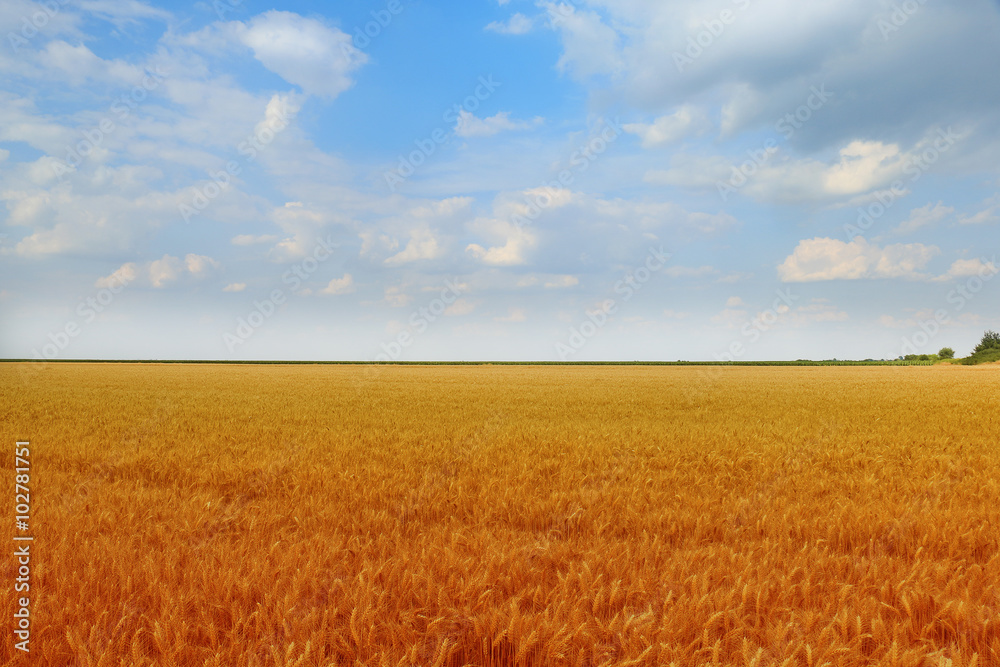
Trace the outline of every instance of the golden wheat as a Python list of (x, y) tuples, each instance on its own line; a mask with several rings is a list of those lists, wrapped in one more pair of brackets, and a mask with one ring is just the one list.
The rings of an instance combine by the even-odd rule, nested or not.
[[(39, 370), (1, 364), (4, 439), (31, 439), (34, 459), (33, 665), (365, 665), (371, 667), (494, 665), (791, 665), (1000, 666), (1000, 372), (991, 367), (763, 368), (605, 367), (421, 367), (48, 364)], [(9, 631), (0, 647), (0, 663), (20, 664)], [(4, 586), (12, 586), (16, 566), (8, 559)], [(15, 603), (9, 594), (3, 611), (10, 624)], [(4, 471), (13, 476), (13, 456), (4, 456)]]

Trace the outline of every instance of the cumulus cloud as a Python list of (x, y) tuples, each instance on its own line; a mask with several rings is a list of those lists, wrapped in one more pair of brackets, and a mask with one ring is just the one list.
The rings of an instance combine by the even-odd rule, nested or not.
[(528, 33), (533, 28), (533, 23), (532, 19), (520, 13), (516, 13), (505, 22), (499, 21), (490, 22), (485, 28), (485, 30), (507, 35), (520, 35)]
[(397, 266), (414, 261), (436, 259), (444, 254), (444, 250), (432, 232), (428, 229), (414, 229), (407, 244), (403, 250), (385, 260), (384, 264), (388, 266)]
[(320, 294), (331, 295), (340, 295), (350, 293), (355, 291), (353, 276), (349, 273), (345, 273), (344, 277), (332, 279), (324, 289), (320, 290)]
[(95, 286), (99, 288), (115, 288), (130, 283), (135, 280), (138, 275), (138, 269), (135, 263), (129, 263), (125, 264), (108, 276), (96, 279)]
[(185, 258), (184, 265), (188, 272), (195, 277), (200, 278), (207, 276), (210, 272), (221, 267), (219, 262), (207, 256), (194, 254), (188, 254)]
[(869, 242), (861, 236), (848, 243), (832, 238), (816, 238), (801, 241), (793, 252), (777, 269), (783, 282), (805, 282), (822, 281), (901, 278), (914, 280), (929, 278), (922, 271), (933, 257), (941, 252), (937, 247), (920, 244), (895, 244), (882, 248)]
[(510, 120), (510, 112), (500, 112), (493, 116), (482, 119), (463, 109), (459, 113), (455, 131), (456, 135), (464, 138), (492, 136), (504, 131), (531, 129), (543, 123), (543, 118), (536, 118), (531, 121), (520, 121)]
[[(826, 161), (811, 157), (796, 159), (776, 148), (767, 157), (748, 160), (745, 153), (734, 162), (725, 157), (677, 154), (671, 157), (671, 168), (648, 170), (644, 177), (647, 183), (715, 191), (727, 199), (736, 192), (764, 202), (791, 203), (835, 201), (859, 197), (890, 186), (903, 187), (919, 178), (930, 166), (921, 156), (935, 145), (953, 145), (967, 136), (968, 132), (938, 130), (929, 133), (905, 151), (898, 144), (872, 140), (851, 140), (838, 151), (836, 158)], [(762, 147), (757, 153), (765, 153)]]
[(605, 24), (601, 16), (595, 11), (582, 9), (560, 2), (541, 2), (538, 4), (546, 10), (550, 18), (549, 25), (560, 34), (564, 51), (557, 64), (559, 70), (570, 73), (577, 78), (582, 79), (601, 74), (613, 74), (621, 70), (624, 64), (619, 50), (620, 40), (616, 30)]
[(526, 263), (528, 251), (537, 243), (537, 237), (530, 231), (502, 221), (494, 221), (489, 224), (494, 235), (501, 235), (506, 236), (503, 244), (487, 248), (475, 243), (467, 245), (466, 250), (471, 256), (485, 264), (497, 266), (512, 266)]
[(307, 18), (289, 11), (271, 10), (245, 21), (218, 22), (195, 33), (171, 37), (172, 42), (203, 51), (222, 53), (236, 45), (247, 47), (264, 67), (291, 83), (298, 86), (307, 94), (333, 99), (353, 85), (353, 73), (368, 61), (368, 56), (356, 48), (350, 35), (315, 18)]
[(236, 293), (244, 291), (246, 288), (246, 283), (232, 283), (227, 285), (223, 288), (223, 292), (232, 293)]
[(153, 261), (149, 264), (148, 271), (149, 280), (154, 288), (160, 288), (176, 280), (183, 269), (184, 265), (177, 257), (173, 257), (165, 254), (161, 259)]
[(304, 92), (331, 98), (336, 97), (352, 85), (351, 73), (369, 60), (367, 55), (355, 48), (351, 36), (336, 28), (330, 27), (315, 19), (303, 17), (291, 12), (272, 10), (254, 18), (236, 31), (241, 41), (253, 50), (255, 57), (266, 67), (291, 83), (300, 86)]
[(985, 261), (979, 258), (974, 258), (970, 259), (964, 259), (955, 261), (946, 273), (936, 278), (935, 281), (944, 282), (976, 276), (982, 278), (991, 277), (995, 275), (1000, 271), (994, 261)]
[(673, 144), (690, 136), (700, 134), (710, 129), (711, 123), (703, 110), (691, 105), (684, 105), (674, 113), (659, 117), (651, 124), (636, 123), (623, 125), (623, 129), (627, 132), (639, 136), (645, 149)]
[(552, 191), (543, 188), (526, 190), (520, 193), (506, 193), (497, 197), (493, 205), (493, 217), (475, 219), (471, 225), (473, 229), (496, 241), (496, 245), (489, 247), (474, 243), (467, 245), (466, 252), (484, 264), (496, 266), (509, 266), (525, 264), (528, 258), (528, 253), (538, 244), (538, 235), (525, 224), (530, 221), (535, 201), (548, 201), (547, 210), (556, 210), (568, 204), (572, 198), (572, 193), (567, 190)]
[(210, 257), (191, 253), (186, 255), (184, 259), (166, 254), (161, 258), (141, 265), (131, 262), (125, 264), (108, 276), (97, 279), (95, 283), (96, 287), (111, 287), (125, 282), (158, 288), (163, 288), (185, 277), (190, 277), (196, 280), (205, 279), (222, 266), (218, 261)]

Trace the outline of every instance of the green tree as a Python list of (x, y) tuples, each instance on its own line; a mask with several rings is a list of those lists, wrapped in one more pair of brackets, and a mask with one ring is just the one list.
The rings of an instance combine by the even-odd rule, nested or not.
[(985, 331), (985, 333), (981, 341), (974, 350), (973, 355), (993, 349), (1000, 349), (1000, 334), (991, 330)]
[(944, 347), (939, 351), (938, 356), (942, 359), (954, 359), (955, 355), (955, 351), (949, 347)]

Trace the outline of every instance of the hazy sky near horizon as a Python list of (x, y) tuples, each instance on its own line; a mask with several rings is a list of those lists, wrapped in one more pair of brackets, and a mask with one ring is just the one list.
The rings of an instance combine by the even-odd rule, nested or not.
[(1000, 329), (1000, 279), (996, 279), (1000, 224), (1000, 4), (994, 1), (772, 0), (527, 0), (283, 2), (278, 6), (250, 0), (145, 3), (138, 0), (5, 0), (0, 15), (0, 357), (74, 358), (525, 360), (888, 358), (950, 346), (967, 355), (986, 328)]

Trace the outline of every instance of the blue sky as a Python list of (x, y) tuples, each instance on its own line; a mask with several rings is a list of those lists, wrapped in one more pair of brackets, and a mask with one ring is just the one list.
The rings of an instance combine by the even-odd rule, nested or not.
[(648, 360), (707, 359), (888, 358), (950, 346), (967, 355), (986, 328), (1000, 328), (998, 265), (1000, 110), (1000, 7), (996, 2), (727, 0), (531, 2), (526, 0), (287, 2), (144, 3), (137, 0), (7, 0), (0, 16), (0, 356), (37, 358)]

